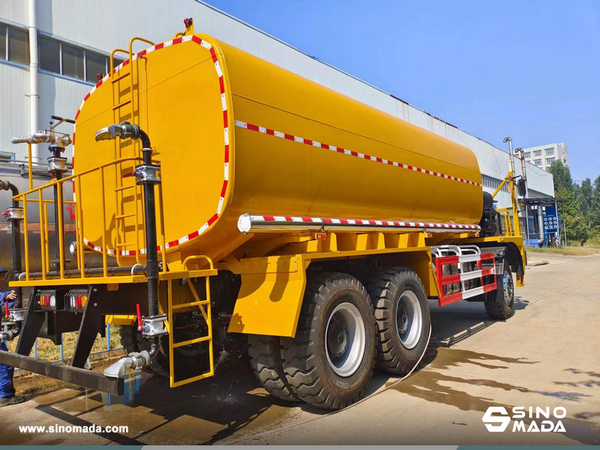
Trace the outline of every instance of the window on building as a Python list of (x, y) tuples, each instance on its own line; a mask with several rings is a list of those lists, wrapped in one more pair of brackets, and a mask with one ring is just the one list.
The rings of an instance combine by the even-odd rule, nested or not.
[(545, 155), (548, 156), (553, 156), (554, 154), (554, 149), (552, 148), (549, 148), (545, 149)]
[(38, 39), (39, 61), (39, 67), (40, 69), (59, 74), (61, 73), (60, 62), (60, 46), (59, 42), (39, 36)]
[(6, 26), (0, 25), (0, 60), (6, 60), (6, 44), (7, 30)]
[(536, 159), (533, 161), (536, 166), (540, 166), (542, 164), (542, 160), (540, 159)]
[(84, 65), (84, 54), (83, 50), (66, 44), (62, 44), (62, 74), (66, 76), (82, 80), (85, 80)]
[(524, 158), (527, 159), (531, 157), (531, 152), (525, 152), (524, 154)]
[(28, 32), (12, 27), (7, 27), (8, 46), (8, 60), (20, 64), (29, 65), (29, 41)]
[(105, 56), (91, 52), (87, 51), (85, 52), (86, 68), (86, 80), (90, 82), (97, 82), (97, 74), (105, 74), (107, 71), (106, 66), (107, 62), (107, 58)]
[[(113, 57), (113, 67), (115, 68), (119, 65), (125, 61), (126, 60), (118, 57)], [(109, 71), (110, 69), (110, 61), (109, 59), (108, 65)]]
[(551, 163), (554, 162), (555, 158), (553, 157), (550, 157), (546, 158), (546, 161), (547, 165), (553, 164)]
[(536, 157), (538, 157), (542, 155), (542, 151), (541, 150), (537, 150), (533, 152), (533, 156)]

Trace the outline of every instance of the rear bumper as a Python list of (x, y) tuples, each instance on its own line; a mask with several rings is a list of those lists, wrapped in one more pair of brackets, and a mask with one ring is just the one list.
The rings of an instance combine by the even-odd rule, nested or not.
[(109, 378), (100, 373), (94, 372), (90, 370), (40, 360), (30, 357), (4, 351), (0, 351), (0, 363), (64, 381), (88, 388), (104, 392), (115, 395), (123, 395), (124, 391), (124, 379)]

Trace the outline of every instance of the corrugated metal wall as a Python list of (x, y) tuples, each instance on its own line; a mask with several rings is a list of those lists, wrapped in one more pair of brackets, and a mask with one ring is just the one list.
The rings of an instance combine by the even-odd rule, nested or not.
[[(501, 180), (508, 170), (508, 154), (478, 138), (433, 117), (415, 107), (408, 105), (373, 87), (343, 72), (331, 67), (252, 27), (205, 4), (192, 0), (169, 2), (162, 0), (103, 0), (98, 2), (70, 0), (38, 0), (38, 28), (57, 37), (107, 52), (116, 47), (125, 47), (131, 36), (137, 35), (156, 41), (165, 40), (182, 29), (182, 18), (194, 17), (196, 31), (206, 33), (325, 86), (468, 147), (476, 154), (483, 174)], [(5, 150), (12, 135), (27, 134), (28, 128), (28, 71), (0, 64), (2, 104), (0, 112), (0, 149)], [(78, 105), (90, 86), (48, 75), (40, 74), (40, 125), (44, 125), (52, 113), (73, 117)], [(27, 2), (23, 0), (1, 0), (0, 5), (0, 18), (23, 24), (27, 21)], [(531, 189), (547, 195), (553, 195), (552, 175), (528, 164), (529, 185)], [(500, 205), (505, 206), (509, 196), (501, 194)]]

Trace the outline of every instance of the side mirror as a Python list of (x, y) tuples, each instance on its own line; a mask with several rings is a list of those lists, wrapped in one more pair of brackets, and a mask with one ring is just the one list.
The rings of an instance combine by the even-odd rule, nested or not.
[(122, 134), (123, 130), (122, 126), (117, 124), (113, 124), (105, 128), (98, 130), (95, 135), (95, 141), (108, 140), (113, 140)]

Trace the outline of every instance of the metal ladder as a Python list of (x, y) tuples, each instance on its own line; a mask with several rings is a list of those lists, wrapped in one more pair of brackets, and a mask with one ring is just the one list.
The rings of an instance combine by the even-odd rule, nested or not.
[[(115, 191), (116, 208), (115, 223), (115, 257), (120, 265), (122, 260), (122, 251), (129, 251), (135, 249), (136, 262), (140, 264), (140, 227), (142, 231), (142, 243), (146, 239), (143, 221), (143, 212), (142, 189), (135, 182), (135, 161), (131, 161), (115, 164), (115, 178), (116, 182)], [(126, 120), (133, 124), (140, 124), (140, 73), (138, 59), (133, 60), (132, 44), (137, 39), (155, 45), (151, 42), (140, 38), (133, 38), (129, 44), (129, 51), (121, 49), (116, 49), (112, 52), (110, 60), (111, 72), (113, 123), (121, 123)], [(136, 143), (129, 139), (125, 140), (115, 139), (115, 159), (118, 160), (125, 157), (124, 152), (124, 147), (132, 147), (132, 157), (141, 157), (141, 152)], [(118, 72), (113, 73), (114, 65), (114, 55), (117, 51), (129, 55), (128, 63), (122, 66)], [(125, 198), (133, 192), (135, 207), (135, 213), (126, 213), (125, 206)], [(135, 242), (126, 242), (126, 228), (133, 218)], [(129, 80), (128, 87), (123, 87), (127, 80)]]
[[(174, 304), (173, 301), (172, 280), (169, 280), (167, 286), (168, 308), (167, 317), (169, 345), (170, 387), (176, 387), (180, 386), (213, 376), (214, 372), (213, 337), (210, 285), (209, 281), (210, 275), (205, 276), (194, 277), (196, 278), (204, 278), (206, 285), (206, 298), (202, 300), (199, 296), (197, 291), (190, 278), (186, 278), (187, 284), (192, 293), (194, 298), (193, 302)], [(183, 379), (176, 380), (174, 351), (178, 348), (189, 345), (201, 343), (202, 342), (208, 342), (209, 371), (201, 374)], [(173, 314), (184, 309), (195, 308), (199, 309), (207, 325), (207, 335), (183, 341), (174, 342), (174, 323)], [(215, 272), (211, 259), (206, 258), (211, 266), (210, 272)]]

